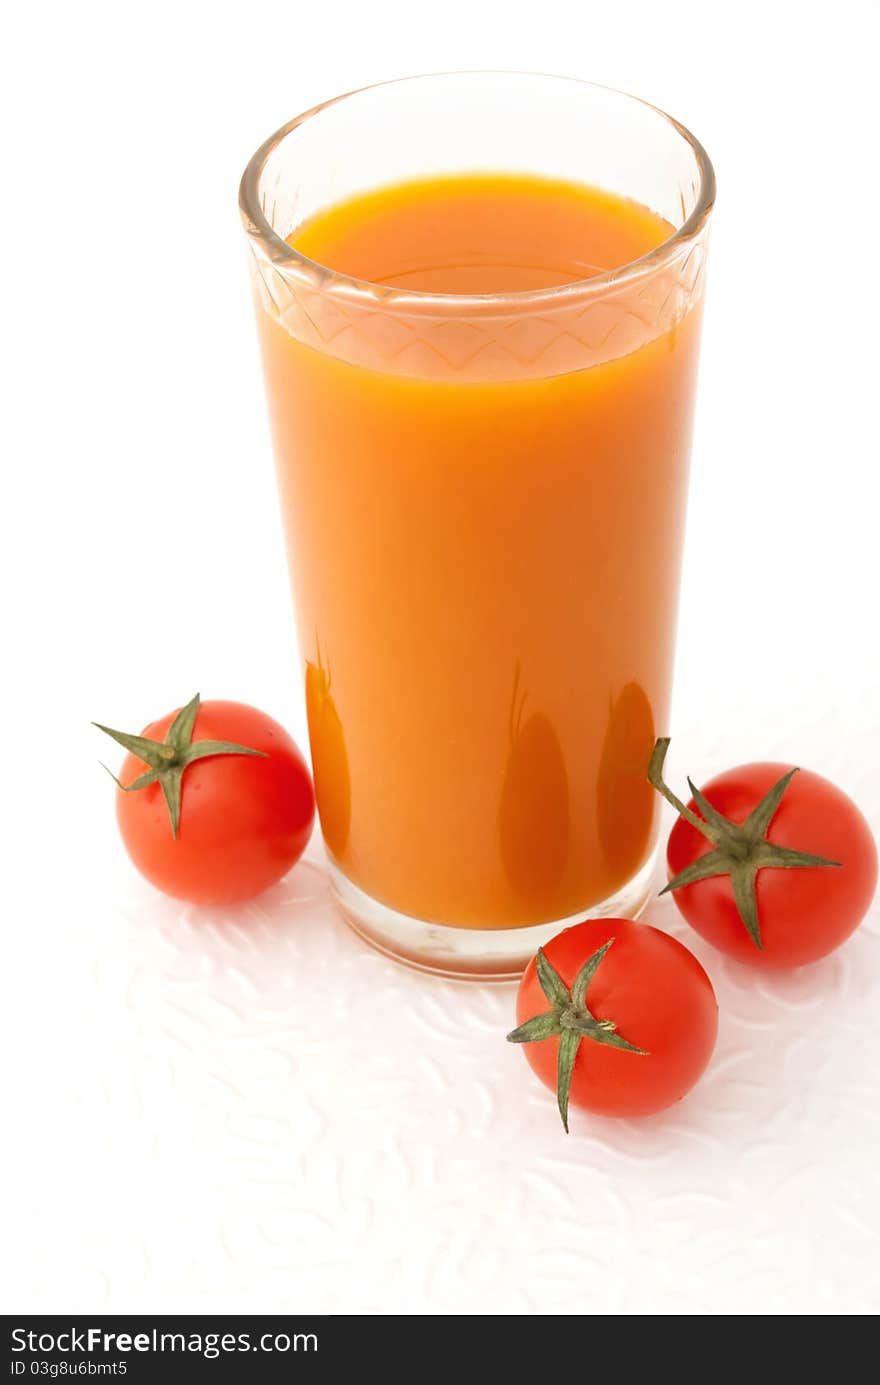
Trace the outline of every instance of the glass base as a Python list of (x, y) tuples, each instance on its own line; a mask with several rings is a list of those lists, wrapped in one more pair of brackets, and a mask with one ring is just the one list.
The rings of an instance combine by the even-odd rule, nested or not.
[(354, 885), (332, 862), (328, 861), (331, 886), (336, 901), (350, 927), (372, 947), (399, 962), (419, 970), (452, 979), (488, 981), (516, 981), (534, 953), (560, 931), (585, 919), (609, 917), (637, 918), (652, 897), (657, 854), (656, 848), (640, 870), (615, 894), (589, 908), (564, 918), (520, 928), (474, 929), (447, 926), (406, 915), (380, 903)]

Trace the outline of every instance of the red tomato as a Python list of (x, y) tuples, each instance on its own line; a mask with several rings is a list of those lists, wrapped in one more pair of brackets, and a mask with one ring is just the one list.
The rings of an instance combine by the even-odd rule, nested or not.
[[(559, 1032), (530, 1042), (521, 1029), (536, 1016), (548, 1016), (545, 1028), (553, 1029), (553, 1010), (563, 1017), (582, 1010), (586, 1016), (571, 1072), (570, 1103), (588, 1111), (617, 1116), (638, 1116), (658, 1112), (685, 1097), (709, 1063), (717, 1035), (718, 1007), (711, 982), (697, 959), (678, 941), (653, 927), (623, 919), (589, 920), (561, 932), (541, 951), (564, 988), (553, 1002), (542, 987), (535, 957), (523, 973), (517, 1000), (517, 1017), (520, 1028), (507, 1037), (524, 1044), (525, 1058), (542, 1081), (557, 1094), (565, 1123), (568, 1109), (558, 1085)], [(594, 967), (580, 1008), (571, 993), (579, 972), (592, 959)], [(606, 944), (610, 944), (596, 964), (596, 955)], [(589, 1036), (590, 1020), (595, 1024), (594, 1037)]]
[[(867, 822), (852, 800), (829, 781), (807, 770), (799, 770), (791, 779), (765, 833), (767, 843), (827, 858), (841, 865), (759, 869), (754, 883), (761, 948), (750, 937), (735, 903), (729, 875), (711, 876), (676, 889), (673, 895), (683, 915), (698, 933), (730, 956), (758, 968), (791, 967), (815, 961), (833, 951), (851, 935), (866, 913), (877, 885), (877, 849)], [(708, 782), (701, 791), (714, 809), (729, 821), (740, 825), (791, 766), (757, 762), (727, 771)], [(682, 817), (678, 819), (668, 839), (667, 860), (671, 878), (714, 849), (711, 842)], [(701, 817), (700, 810), (691, 799), (687, 807)]]
[[(197, 708), (191, 734), (192, 747), (206, 741), (234, 744), (240, 752), (222, 751), (185, 765), (180, 780), (180, 818), (176, 837), (161, 784), (157, 781), (134, 791), (117, 790), (117, 815), (123, 841), (135, 866), (153, 884), (167, 894), (199, 904), (228, 904), (252, 898), (282, 878), (302, 853), (308, 841), (314, 817), (314, 796), (308, 768), (294, 741), (276, 721), (251, 706), (233, 701), (193, 702), (188, 708)], [(146, 760), (129, 753), (123, 765), (119, 783), (129, 785), (151, 768)], [(149, 741), (163, 743), (177, 714), (172, 713), (147, 727), (142, 735)]]

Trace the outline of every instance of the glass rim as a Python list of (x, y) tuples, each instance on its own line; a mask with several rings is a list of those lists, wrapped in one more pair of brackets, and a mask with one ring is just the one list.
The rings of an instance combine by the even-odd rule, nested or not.
[[(705, 227), (714, 205), (716, 190), (715, 170), (704, 147), (687, 127), (656, 105), (617, 88), (557, 74), (497, 69), (465, 69), (405, 76), (355, 88), (315, 105), (281, 126), (261, 144), (247, 164), (239, 185), (239, 209), (248, 236), (259, 244), (270, 261), (278, 270), (303, 271), (312, 282), (319, 275), (321, 291), (340, 290), (347, 295), (376, 302), (378, 296), (385, 305), (488, 308), (506, 305), (517, 307), (591, 295), (642, 277), (671, 261), (682, 245), (694, 240)], [(654, 112), (688, 144), (696, 160), (700, 183), (694, 207), (678, 230), (644, 255), (596, 275), (547, 288), (488, 294), (459, 294), (398, 288), (344, 274), (297, 251), (272, 228), (261, 206), (260, 179), (269, 157), (288, 135), (327, 109), (371, 90), (456, 76), (536, 78), (569, 83), (618, 96)]]

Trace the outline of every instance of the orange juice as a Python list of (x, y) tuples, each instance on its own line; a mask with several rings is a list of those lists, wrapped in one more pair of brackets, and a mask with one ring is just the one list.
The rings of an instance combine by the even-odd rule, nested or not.
[[(301, 342), (267, 311), (258, 314), (305, 675), (309, 728), (319, 810), (327, 846), (343, 874), (373, 898), (405, 914), (466, 928), (507, 928), (569, 917), (614, 894), (640, 870), (654, 846), (654, 805), (644, 775), (657, 728), (666, 729), (698, 330), (698, 308), (635, 349), (578, 369), (578, 342), (537, 313), (529, 321), (529, 341), (511, 331), (489, 369), (461, 326), (427, 344), (385, 331), (380, 304), (371, 325), (388, 362), (364, 366)], [(578, 282), (645, 256), (672, 235), (672, 226), (645, 207), (591, 187), (488, 173), (407, 183), (358, 196), (313, 217), (292, 234), (290, 244), (317, 263), (358, 280), (431, 295), (523, 294)], [(353, 331), (342, 317), (332, 332)]]

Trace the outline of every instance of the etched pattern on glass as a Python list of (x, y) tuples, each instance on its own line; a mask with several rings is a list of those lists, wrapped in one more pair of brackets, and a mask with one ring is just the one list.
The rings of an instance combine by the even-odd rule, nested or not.
[(408, 376), (455, 377), (464, 374), (477, 380), (541, 378), (581, 369), (630, 354), (675, 327), (702, 298), (705, 276), (706, 232), (682, 243), (675, 255), (620, 279), (532, 297), (521, 295), (474, 305), (474, 300), (419, 298), (396, 289), (351, 284), (308, 262), (284, 264), (274, 263), (251, 241), (251, 265), (257, 296), (264, 310), (296, 340), (351, 364)]

